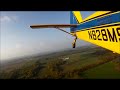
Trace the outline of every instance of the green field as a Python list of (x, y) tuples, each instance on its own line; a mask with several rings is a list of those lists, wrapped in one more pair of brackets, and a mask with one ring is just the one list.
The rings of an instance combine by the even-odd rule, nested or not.
[[(119, 55), (108, 50), (104, 49), (100, 47), (91, 46), (89, 47), (82, 47), (71, 50), (67, 50), (63, 51), (40, 56), (33, 56), (35, 57), (25, 58), (23, 61), (22, 59), (15, 61), (17, 60), (14, 60), (1, 66), (0, 77), (2, 79), (120, 79), (120, 55)], [(69, 59), (64, 59), (67, 58)]]
[(120, 79), (120, 71), (115, 70), (115, 63), (111, 62), (109, 62), (107, 63), (102, 65), (89, 70), (88, 70), (84, 72), (84, 77), (90, 79)]

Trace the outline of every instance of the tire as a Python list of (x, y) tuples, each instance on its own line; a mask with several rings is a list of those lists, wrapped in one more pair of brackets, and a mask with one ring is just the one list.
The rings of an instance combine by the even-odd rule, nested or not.
[(74, 42), (72, 45), (72, 46), (74, 49), (76, 45), (75, 44)]

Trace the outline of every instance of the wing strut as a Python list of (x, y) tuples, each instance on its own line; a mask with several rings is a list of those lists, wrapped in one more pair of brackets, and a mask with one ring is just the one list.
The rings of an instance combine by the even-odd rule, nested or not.
[(57, 27), (55, 28), (66, 33), (70, 35), (75, 36), (75, 35), (70, 33), (63, 29)]
[(72, 34), (63, 29), (57, 27), (55, 28), (66, 33), (75, 37), (74, 42), (73, 40), (72, 47), (75, 48), (76, 46), (76, 42), (77, 38), (76, 34)]
[[(56, 28), (57, 29), (75, 37), (75, 38), (72, 44), (72, 46), (74, 48), (76, 47), (76, 40), (77, 40), (77, 36), (76, 36), (76, 33), (71, 33), (66, 31), (66, 30), (62, 29), (61, 28), (76, 27), (77, 26), (77, 24), (46, 24), (46, 25), (31, 25), (30, 27), (35, 29), (35, 28)], [(62, 27), (60, 28), (60, 27)]]

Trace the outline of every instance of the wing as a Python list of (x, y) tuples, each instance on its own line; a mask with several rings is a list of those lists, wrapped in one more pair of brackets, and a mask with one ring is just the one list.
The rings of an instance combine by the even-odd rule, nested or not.
[(29, 26), (33, 29), (42, 28), (55, 28), (59, 30), (64, 32), (73, 36), (75, 36), (75, 34), (65, 31), (67, 30), (60, 29), (62, 28), (66, 28), (75, 27), (73, 28), (77, 27), (77, 24), (40, 24), (42, 25), (38, 24), (40, 25), (33, 25)]
[(77, 27), (77, 24), (40, 24), (42, 25), (38, 24), (40, 25), (32, 25), (29, 27), (34, 28), (64, 28)]

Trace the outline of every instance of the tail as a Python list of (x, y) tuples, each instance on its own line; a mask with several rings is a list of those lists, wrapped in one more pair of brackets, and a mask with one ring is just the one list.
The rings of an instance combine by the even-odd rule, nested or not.
[[(80, 24), (82, 21), (82, 16), (80, 12), (81, 11), (70, 11), (70, 24)], [(71, 27), (70, 30), (70, 32), (74, 32), (76, 29), (73, 27)]]

